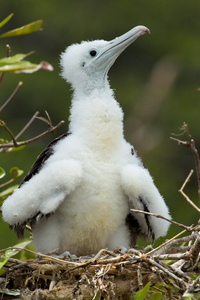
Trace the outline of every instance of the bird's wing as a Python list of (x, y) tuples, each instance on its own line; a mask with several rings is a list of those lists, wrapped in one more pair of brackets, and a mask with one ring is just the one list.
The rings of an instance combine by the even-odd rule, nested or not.
[(126, 195), (128, 196), (129, 201), (129, 205), (130, 211), (126, 218), (126, 222), (129, 228), (132, 228), (133, 235), (139, 236), (145, 240), (155, 239), (166, 234), (169, 226), (168, 222), (162, 219), (152, 216), (145, 214), (139, 213), (135, 213), (130, 209), (135, 209), (162, 215), (166, 218), (170, 219), (169, 211), (163, 199), (158, 190), (154, 184), (153, 180), (147, 169), (141, 164), (128, 164), (122, 169), (121, 178), (121, 183)]
[(18, 189), (15, 190), (13, 194), (4, 201), (2, 208), (2, 212), (4, 220), (9, 223), (11, 228), (13, 228), (21, 239), (25, 227), (27, 223), (33, 224), (35, 222), (44, 215), (48, 216), (54, 212), (65, 198), (79, 185), (82, 179), (82, 167), (78, 161), (71, 159), (66, 159), (47, 161), (50, 156), (54, 154), (54, 145), (62, 139), (68, 136), (65, 134), (51, 142), (43, 152), (39, 156), (29, 172)]
[(61, 140), (69, 135), (71, 133), (66, 133), (56, 138), (47, 145), (46, 147), (39, 155), (36, 159), (34, 163), (24, 178), (19, 187), (21, 187), (23, 183), (30, 180), (36, 173), (38, 173), (44, 163), (53, 153), (53, 146)]

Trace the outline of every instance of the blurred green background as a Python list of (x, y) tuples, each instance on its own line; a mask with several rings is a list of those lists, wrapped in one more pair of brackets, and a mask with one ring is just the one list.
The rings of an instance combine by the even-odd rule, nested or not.
[[(173, 219), (188, 225), (198, 222), (198, 214), (185, 200), (178, 191), (192, 167), (194, 169), (194, 162), (189, 149), (179, 146), (169, 138), (173, 132), (179, 134), (183, 122), (187, 123), (195, 141), (198, 149), (200, 149), (200, 134), (199, 130), (200, 122), (200, 94), (197, 90), (200, 86), (200, 2), (193, 0), (156, 0), (152, 1), (146, 0), (72, 0), (42, 0), (0, 0), (0, 21), (13, 12), (14, 16), (1, 32), (18, 27), (39, 19), (43, 20), (43, 31), (15, 38), (6, 38), (1, 40), (0, 49), (0, 57), (5, 57), (7, 43), (11, 46), (11, 54), (26, 53), (35, 50), (35, 54), (28, 58), (33, 62), (39, 63), (43, 59), (54, 65), (54, 72), (40, 71), (30, 75), (18, 74), (6, 74), (0, 88), (0, 103), (4, 103), (20, 80), (24, 83), (12, 101), (1, 113), (1, 117), (13, 131), (16, 135), (36, 111), (40, 111), (40, 115), (44, 116), (44, 110), (48, 111), (54, 124), (63, 119), (67, 122), (54, 134), (46, 137), (28, 146), (22, 151), (10, 153), (1, 153), (0, 164), (7, 172), (12, 166), (17, 166), (27, 172), (37, 156), (47, 144), (54, 138), (67, 130), (71, 94), (70, 87), (59, 75), (59, 55), (70, 44), (84, 40), (102, 39), (110, 40), (124, 33), (137, 25), (146, 25), (151, 31), (151, 35), (142, 36), (125, 51), (118, 59), (110, 71), (109, 76), (112, 87), (125, 113), (125, 137), (133, 144), (152, 174), (156, 184), (163, 195), (170, 209)], [(11, 246), (18, 241), (15, 234), (8, 229), (8, 225), (0, 220), (0, 248)], [(25, 139), (30, 138), (47, 129), (41, 121), (36, 120), (21, 138)], [(194, 174), (185, 190), (192, 200), (198, 205), (197, 184)], [(173, 225), (169, 229), (168, 238), (181, 230)], [(5, 131), (1, 128), (0, 137), (9, 138)]]

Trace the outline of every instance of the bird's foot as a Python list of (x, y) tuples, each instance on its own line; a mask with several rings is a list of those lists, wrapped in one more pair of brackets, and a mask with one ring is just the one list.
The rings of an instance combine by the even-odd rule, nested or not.
[(78, 259), (78, 257), (74, 254), (72, 254), (68, 251), (66, 251), (60, 255), (58, 255), (58, 258), (64, 259), (68, 258), (73, 259)]
[(120, 249), (120, 250), (123, 254), (127, 252), (129, 250), (125, 247), (122, 246), (118, 248)]

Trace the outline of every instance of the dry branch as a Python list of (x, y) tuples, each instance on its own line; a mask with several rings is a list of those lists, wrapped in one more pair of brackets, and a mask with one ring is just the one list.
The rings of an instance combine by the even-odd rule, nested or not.
[(42, 133), (30, 139), (23, 141), (19, 142), (18, 143), (16, 139), (17, 138), (28, 128), (33, 121), (33, 120), (37, 118), (38, 113), (37, 111), (31, 119), (20, 132), (21, 133), (18, 133), (16, 138), (15, 137), (11, 130), (8, 127), (4, 121), (1, 122), (2, 125), (9, 134), (11, 136), (12, 140), (11, 142), (7, 143), (0, 144), (0, 148), (2, 148), (0, 152), (1, 152), (5, 149), (11, 148), (14, 147), (18, 147), (32, 143), (42, 138), (47, 135), (56, 131), (64, 122), (65, 121), (61, 121), (55, 126), (53, 126), (51, 122), (48, 120), (43, 118), (43, 121), (47, 123), (48, 125), (48, 129)]
[[(20, 87), (22, 86), (23, 82), (20, 81), (15, 89), (10, 96), (0, 108), (0, 112), (5, 108), (12, 99), (17, 92)], [(5, 73), (2, 73), (2, 77), (3, 75)]]
[(194, 140), (191, 135), (188, 128), (187, 124), (184, 123), (183, 126), (183, 132), (187, 133), (188, 139), (188, 141), (182, 141), (182, 140), (171, 137), (169, 138), (171, 139), (178, 142), (178, 144), (184, 145), (185, 146), (189, 148), (190, 148), (191, 152), (193, 156), (195, 165), (197, 180), (198, 188), (198, 192), (199, 198), (200, 200), (200, 163), (199, 154), (197, 148), (196, 148)]

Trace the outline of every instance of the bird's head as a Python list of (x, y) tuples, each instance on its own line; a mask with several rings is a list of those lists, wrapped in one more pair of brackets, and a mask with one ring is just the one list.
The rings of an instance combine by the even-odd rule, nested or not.
[(128, 46), (140, 36), (146, 33), (150, 33), (149, 29), (144, 26), (137, 26), (121, 36), (114, 39), (110, 41), (101, 40), (97, 40), (88, 42), (82, 42), (79, 44), (74, 44), (68, 47), (61, 55), (61, 60), (60, 62), (62, 70), (61, 74), (63, 78), (72, 84), (73, 89), (88, 93), (95, 88), (99, 89), (104, 88), (107, 83), (107, 74), (110, 68), (113, 64), (117, 58)]

